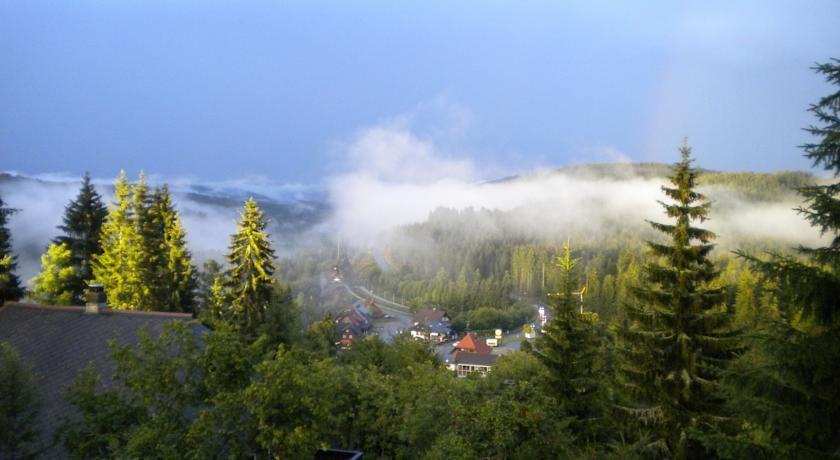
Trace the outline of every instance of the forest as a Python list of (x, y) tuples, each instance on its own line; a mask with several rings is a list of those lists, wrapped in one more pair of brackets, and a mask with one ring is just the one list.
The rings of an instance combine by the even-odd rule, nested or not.
[[(173, 323), (159, 336), (145, 334), (138, 347), (111, 345), (115, 385), (103, 388), (98, 369), (87, 367), (65, 394), (78, 413), (63, 421), (57, 440), (73, 458), (309, 458), (326, 448), (357, 449), (370, 458), (791, 458), (840, 458), (840, 220), (839, 183), (805, 173), (754, 174), (710, 172), (696, 165), (691, 146), (684, 142), (673, 166), (636, 165), (632, 175), (668, 176), (660, 198), (665, 219), (611, 227), (598, 234), (575, 228), (524, 233), (512, 224), (522, 217), (517, 210), (437, 209), (425, 221), (395, 229), (379, 249), (349, 247), (336, 255), (333, 241), (323, 241), (278, 259), (258, 201), (245, 201), (224, 260), (194, 265), (178, 210), (166, 186), (150, 187), (142, 174), (134, 183), (121, 173), (108, 204), (86, 176), (78, 195), (67, 207), (59, 233), (41, 257), (41, 269), (28, 290), (16, 274), (8, 222), (16, 213), (0, 199), (0, 301), (24, 300), (47, 305), (82, 305), (87, 284), (102, 284), (111, 308), (192, 313), (194, 323)], [(550, 304), (553, 316), (546, 332), (499, 359), (489, 376), (456, 378), (429, 346), (403, 335), (388, 343), (371, 336), (342, 351), (337, 348), (332, 315), (347, 299), (322, 295), (323, 278), (336, 263), (353, 283), (367, 286), (416, 309), (436, 307), (448, 312), (457, 331), (515, 328), (533, 320), (533, 301)], [(744, 202), (771, 202), (798, 197), (801, 217), (823, 234), (825, 245), (789, 247), (776, 241), (725, 238), (705, 228), (719, 188), (733, 189)], [(12, 347), (0, 345), (0, 457), (23, 458), (30, 454), (34, 415), (38, 406), (33, 377)], [(840, 172), (840, 59), (814, 67), (835, 91), (812, 104), (811, 142), (801, 147), (806, 157), (834, 181)], [(624, 174), (622, 165), (605, 165), (595, 172), (604, 176)], [(197, 338), (190, 324), (203, 324), (209, 332)]]

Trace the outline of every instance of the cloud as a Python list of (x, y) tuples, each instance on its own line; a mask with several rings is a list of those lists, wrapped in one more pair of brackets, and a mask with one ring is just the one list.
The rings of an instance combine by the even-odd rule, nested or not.
[[(419, 136), (404, 124), (393, 125), (379, 124), (359, 133), (346, 151), (352, 168), (327, 180), (328, 194), (334, 211), (332, 224), (341, 230), (343, 237), (358, 245), (368, 246), (380, 244), (387, 233), (395, 227), (424, 221), (435, 209), (443, 207), (458, 210), (469, 208), (505, 211), (511, 216), (505, 227), (519, 230), (524, 235), (553, 236), (566, 235), (573, 231), (596, 237), (624, 229), (643, 230), (648, 228), (645, 220), (667, 220), (658, 201), (664, 198), (661, 191), (663, 179), (647, 179), (635, 176), (631, 165), (627, 166), (628, 174), (613, 178), (584, 176), (578, 168), (564, 172), (548, 171), (505, 181), (484, 182), (476, 160), (454, 157), (439, 147), (433, 138)], [(704, 226), (722, 235), (721, 243), (732, 244), (751, 238), (772, 240), (791, 245), (802, 243), (815, 244), (820, 241), (820, 235), (792, 210), (797, 204), (794, 200), (766, 204), (744, 203), (730, 190), (721, 188), (708, 191), (715, 201), (710, 220)], [(625, 162), (630, 159), (622, 152), (610, 146), (591, 151), (615, 162)]]

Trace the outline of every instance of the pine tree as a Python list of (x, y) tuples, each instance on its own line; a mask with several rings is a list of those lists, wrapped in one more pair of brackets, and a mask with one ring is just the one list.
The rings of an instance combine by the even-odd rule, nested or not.
[(39, 303), (53, 305), (71, 305), (78, 302), (74, 288), (75, 283), (79, 278), (78, 269), (69, 246), (64, 243), (58, 244), (52, 243), (41, 257), (41, 272), (29, 282), (33, 285), (32, 297)]
[(272, 299), (275, 281), (273, 275), (275, 268), (274, 262), (275, 254), (268, 235), (265, 231), (267, 224), (263, 212), (259, 209), (255, 200), (251, 198), (245, 204), (237, 230), (232, 237), (227, 260), (229, 267), (226, 276), (230, 315), (239, 326), (242, 333), (247, 336), (253, 335), (264, 321), (266, 312)]
[(722, 367), (736, 349), (737, 340), (731, 331), (725, 331), (730, 316), (722, 305), (725, 293), (722, 289), (708, 286), (718, 275), (708, 256), (714, 245), (709, 243), (715, 236), (712, 232), (693, 226), (693, 222), (706, 220), (711, 204), (695, 190), (698, 171), (692, 167), (691, 149), (685, 143), (680, 149), (681, 161), (676, 164), (670, 180), (672, 187), (663, 186), (662, 190), (673, 202), (661, 203), (667, 216), (675, 220), (674, 225), (650, 222), (654, 229), (671, 237), (670, 244), (646, 242), (654, 259), (643, 266), (643, 283), (632, 290), (639, 305), (628, 305), (626, 310), (631, 323), (618, 331), (623, 344), (619, 366), (619, 381), (625, 400), (618, 406), (634, 425), (639, 422), (649, 430), (656, 441), (650, 447), (677, 458), (701, 457), (707, 455), (694, 437), (695, 432), (709, 429), (726, 418), (718, 382)]
[(127, 181), (126, 173), (122, 170), (115, 184), (115, 201), (111, 207), (102, 229), (102, 253), (95, 257), (94, 277), (97, 282), (103, 285), (110, 306), (115, 309), (147, 309), (145, 300), (149, 298), (150, 288), (144, 281), (144, 267), (143, 240), (136, 223), (135, 209), (131, 184)]
[(0, 196), (0, 306), (4, 302), (10, 300), (19, 300), (23, 295), (23, 290), (20, 285), (19, 279), (15, 273), (16, 265), (16, 257), (11, 250), (11, 234), (7, 226), (8, 222), (8, 217), (18, 210), (6, 207)]
[(132, 221), (138, 235), (140, 251), (139, 274), (143, 288), (143, 294), (138, 309), (145, 310), (168, 310), (163, 303), (166, 288), (163, 284), (165, 261), (163, 235), (164, 231), (162, 218), (158, 215), (155, 203), (155, 197), (146, 179), (145, 173), (141, 171), (137, 181), (131, 187), (131, 204), (133, 211)]
[(578, 288), (579, 279), (574, 271), (580, 259), (572, 258), (570, 244), (566, 243), (563, 254), (557, 257), (556, 266), (559, 270), (559, 291), (550, 295), (553, 316), (544, 335), (540, 337), (536, 345), (537, 355), (547, 367), (551, 380), (550, 391), (558, 400), (568, 415), (575, 417), (574, 429), (588, 439), (595, 434), (596, 422), (601, 416), (604, 405), (603, 392), (604, 365), (601, 340), (596, 330), (596, 320), (592, 315), (586, 316), (579, 312), (580, 303), (579, 294), (573, 291)]
[(149, 221), (145, 226), (149, 229), (144, 246), (148, 249), (148, 268), (147, 272), (157, 288), (153, 290), (152, 300), (160, 310), (191, 312), (194, 310), (194, 291), (196, 287), (195, 270), (191, 261), (191, 256), (186, 247), (185, 234), (180, 217), (174, 206), (168, 188), (164, 185), (155, 191), (152, 201), (153, 205), (147, 214)]
[(107, 215), (107, 209), (100, 196), (91, 182), (89, 174), (85, 174), (81, 188), (76, 198), (66, 206), (62, 224), (58, 228), (64, 233), (53, 241), (57, 244), (66, 244), (71, 254), (73, 264), (76, 268), (74, 277), (67, 280), (68, 285), (61, 290), (71, 292), (73, 297), (72, 303), (82, 304), (87, 281), (93, 280), (93, 265), (95, 257), (102, 252), (101, 237), (102, 226)]
[[(731, 405), (743, 418), (742, 430), (735, 437), (717, 436), (709, 440), (722, 456), (734, 458), (840, 458), (840, 303), (840, 198), (840, 183), (809, 186), (799, 190), (806, 204), (800, 211), (810, 223), (832, 238), (827, 246), (815, 248), (800, 247), (801, 258), (772, 254), (766, 260), (741, 252), (775, 287), (772, 300), (779, 318), (764, 318), (759, 331), (745, 337), (751, 349), (735, 362), (724, 381)], [(810, 108), (821, 125), (806, 129), (820, 141), (803, 145), (804, 151), (815, 167), (821, 167), (838, 177), (840, 173), (840, 87)], [(829, 62), (814, 68), (836, 87), (840, 86), (840, 60), (833, 59)]]

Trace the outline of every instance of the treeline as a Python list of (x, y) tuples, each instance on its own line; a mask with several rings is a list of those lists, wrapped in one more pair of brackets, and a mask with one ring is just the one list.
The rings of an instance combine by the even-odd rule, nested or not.
[[(382, 256), (387, 267), (384, 271), (371, 253), (363, 253), (351, 258), (351, 271), (357, 282), (368, 285), (382, 295), (415, 308), (439, 307), (449, 312), (457, 327), (466, 327), (467, 321), (474, 329), (509, 328), (520, 326), (534, 310), (526, 305), (542, 299), (558, 285), (562, 272), (555, 266), (563, 243), (529, 238), (512, 229), (503, 229), (508, 217), (497, 211), (467, 209), (460, 211), (440, 209), (432, 213), (428, 222), (406, 227)], [(582, 275), (575, 292), (583, 291), (583, 310), (598, 313), (607, 324), (621, 317), (621, 305), (632, 300), (631, 289), (640, 282), (646, 251), (638, 232), (624, 231), (609, 235), (574, 235), (576, 253), (580, 260), (578, 270)], [(714, 251), (709, 257), (721, 273), (715, 283), (726, 288), (726, 307), (738, 311), (738, 317), (754, 316), (764, 283), (749, 265), (729, 251)], [(763, 243), (750, 246), (756, 250), (777, 249), (772, 244)], [(779, 253), (791, 253), (789, 248), (779, 247)], [(496, 318), (496, 325), (485, 320), (492, 316)], [(493, 230), (486, 232), (478, 230), (482, 225)]]
[[(85, 302), (85, 292), (89, 284), (96, 283), (103, 285), (111, 308), (123, 309), (195, 312), (196, 277), (190, 254), (186, 247), (185, 234), (180, 218), (167, 187), (150, 188), (142, 174), (135, 184), (130, 183), (122, 171), (115, 184), (115, 197), (111, 206), (107, 207), (86, 174), (76, 198), (67, 205), (60, 228), (62, 233), (51, 242), (41, 258), (41, 271), (32, 281), (31, 300), (52, 305), (79, 305)], [(19, 299), (25, 294), (16, 276), (5, 276), (6, 286), (2, 300)], [(11, 213), (5, 208), (1, 213), (4, 219), (0, 226), (4, 256), (13, 263), (14, 259), (9, 250), (10, 236), (5, 226), (5, 217)]]

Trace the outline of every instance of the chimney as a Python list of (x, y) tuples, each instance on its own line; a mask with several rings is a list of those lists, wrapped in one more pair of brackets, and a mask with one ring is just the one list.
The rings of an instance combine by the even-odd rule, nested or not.
[(85, 301), (86, 299), (85, 310), (85, 314), (98, 314), (107, 308), (107, 302), (103, 285), (99, 284), (90, 284), (85, 294)]

